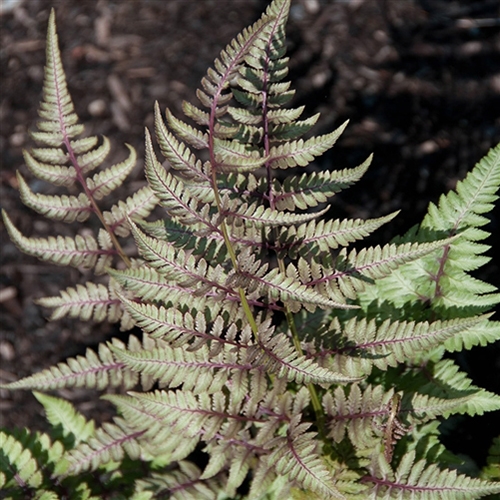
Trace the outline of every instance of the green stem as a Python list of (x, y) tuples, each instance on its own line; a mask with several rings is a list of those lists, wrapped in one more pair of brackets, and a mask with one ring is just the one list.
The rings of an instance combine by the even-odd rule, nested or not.
[[(218, 211), (222, 218), (220, 225), (224, 241), (230, 257), (234, 270), (238, 271), (238, 265), (236, 255), (228, 234), (227, 226), (223, 217), (222, 210), (222, 205), (216, 181), (216, 172), (214, 167), (212, 167), (212, 181), (215, 199)], [(243, 309), (250, 325), (255, 338), (256, 340), (258, 337), (258, 327), (249, 304), (244, 291), (241, 287), (238, 287), (238, 291)]]
[[(311, 401), (316, 417), (316, 422), (319, 434), (323, 441), (326, 441), (325, 422), (325, 417), (318, 393), (314, 384), (310, 383), (307, 385), (310, 395)], [(286, 320), (292, 335), (292, 339), (294, 346), (298, 353), (302, 356), (304, 355), (300, 340), (293, 315), (286, 303), (284, 305)], [(281, 273), (285, 275), (285, 266), (283, 261), (284, 260), (278, 257), (278, 263)]]

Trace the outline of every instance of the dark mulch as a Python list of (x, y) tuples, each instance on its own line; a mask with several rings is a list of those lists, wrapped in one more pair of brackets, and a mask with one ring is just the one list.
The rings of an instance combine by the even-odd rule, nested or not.
[[(308, 114), (323, 112), (315, 132), (326, 132), (350, 118), (351, 124), (333, 151), (321, 158), (321, 167), (353, 167), (375, 151), (374, 165), (359, 184), (334, 199), (333, 208), (340, 216), (378, 216), (400, 208), (403, 212), (390, 227), (380, 230), (370, 243), (382, 243), (421, 220), (429, 201), (452, 188), (500, 137), (500, 9), (497, 0), (456, 1), (440, 0), (354, 0), (341, 2), (325, 0), (294, 0), (288, 30), (292, 80), (297, 91), (295, 105), (307, 104)], [(21, 150), (32, 145), (27, 132), (34, 126), (42, 85), (46, 26), (50, 7), (55, 6), (63, 60), (77, 112), (91, 134), (107, 134), (115, 144), (111, 161), (124, 158), (124, 141), (134, 146), (142, 158), (144, 126), (151, 127), (154, 100), (179, 115), (182, 99), (195, 101), (194, 92), (207, 67), (236, 33), (259, 17), (267, 2), (263, 0), (98, 0), (24, 0), (14, 10), (1, 13), (0, 62), (1, 66), (0, 145), (3, 166), (0, 177), (0, 202), (25, 235), (71, 234), (71, 228), (47, 222), (20, 204), (15, 170), (27, 173)], [(18, 252), (1, 228), (0, 307), (0, 380), (12, 381), (85, 351), (86, 347), (118, 333), (114, 326), (83, 324), (68, 320), (47, 323), (47, 312), (32, 303), (36, 297), (56, 295), (59, 289), (87, 280), (85, 273), (43, 264)], [(481, 465), (492, 436), (499, 433), (498, 414), (459, 421), (448, 440), (456, 451), (470, 453)], [(500, 348), (499, 343), (460, 356), (460, 361), (475, 383), (500, 394)], [(1, 392), (2, 425), (42, 427), (39, 406), (30, 394)], [(478, 276), (500, 285), (500, 207), (495, 208), (490, 227), (495, 256)], [(102, 421), (110, 418), (111, 408), (98, 404), (88, 390), (63, 391), (85, 414)], [(142, 165), (133, 172), (132, 189), (143, 182)], [(30, 178), (32, 190), (42, 187)]]

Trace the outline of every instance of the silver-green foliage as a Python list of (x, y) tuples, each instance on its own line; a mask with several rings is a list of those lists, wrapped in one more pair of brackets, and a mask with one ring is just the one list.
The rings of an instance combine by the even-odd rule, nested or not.
[[(351, 498), (471, 499), (500, 492), (497, 442), (481, 479), (469, 477), (451, 468), (450, 454), (439, 441), (438, 418), (458, 413), (477, 414), (500, 409), (500, 397), (475, 386), (444, 353), (500, 339), (500, 326), (488, 313), (500, 300), (494, 288), (468, 274), (485, 263), (486, 213), (492, 209), (500, 183), (500, 145), (495, 148), (436, 206), (432, 204), (422, 224), (400, 239), (381, 247), (348, 248), (397, 215), (368, 220), (324, 220), (325, 204), (333, 195), (357, 181), (367, 169), (372, 157), (356, 168), (327, 172), (298, 171), (332, 147), (346, 125), (329, 134), (303, 139), (319, 117), (300, 119), (304, 109), (284, 107), (294, 97), (287, 76), (285, 29), (290, 0), (274, 0), (258, 22), (237, 35), (214, 62), (197, 93), (202, 108), (184, 102), (183, 109), (190, 124), (155, 106), (155, 136), (167, 169), (158, 158), (150, 131), (146, 131), (145, 173), (149, 185), (103, 212), (97, 202), (123, 183), (136, 161), (132, 148), (126, 161), (92, 174), (109, 153), (109, 140), (84, 136), (68, 92), (57, 43), (54, 12), (49, 23), (44, 93), (35, 140), (44, 146), (25, 153), (26, 165), (35, 176), (62, 187), (80, 186), (80, 196), (36, 195), (19, 175), (20, 194), (26, 205), (53, 220), (81, 223), (94, 214), (103, 226), (96, 236), (33, 238), (22, 235), (4, 212), (4, 221), (11, 237), (21, 250), (51, 263), (90, 268), (109, 280), (76, 285), (38, 302), (53, 309), (53, 320), (67, 315), (85, 320), (120, 321), (124, 330), (134, 325), (142, 331), (142, 341), (131, 335), (127, 343), (114, 339), (80, 356), (3, 387), (10, 389), (121, 388), (129, 392), (102, 396), (116, 406), (119, 415), (96, 429), (63, 400), (35, 392), (54, 430), (53, 435), (4, 430), (2, 434), (1, 488), (13, 498), (128, 498), (222, 499)], [(140, 257), (128, 258), (119, 240), (132, 235)], [(158, 204), (169, 216), (154, 223), (144, 220)], [(126, 266), (114, 266), (118, 257)], [(200, 451), (209, 459), (204, 466)]]

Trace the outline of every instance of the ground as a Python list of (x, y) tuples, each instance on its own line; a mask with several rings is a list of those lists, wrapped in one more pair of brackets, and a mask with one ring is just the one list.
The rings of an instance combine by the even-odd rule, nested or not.
[[(334, 150), (320, 159), (321, 167), (353, 167), (375, 152), (373, 165), (360, 184), (335, 198), (332, 209), (338, 216), (373, 217), (401, 209), (401, 213), (392, 226), (379, 230), (369, 243), (384, 243), (421, 220), (429, 201), (437, 201), (440, 194), (454, 187), (500, 137), (500, 8), (497, 0), (456, 1), (446, 0), (294, 0), (288, 30), (291, 78), (297, 91), (294, 105), (307, 105), (307, 115), (322, 112), (315, 134), (330, 131), (348, 118), (351, 123)], [(42, 186), (27, 174), (21, 150), (32, 145), (28, 131), (34, 127), (43, 78), (45, 32), (51, 6), (55, 8), (63, 60), (76, 110), (90, 134), (105, 134), (112, 139), (114, 160), (125, 156), (124, 141), (134, 146), (142, 159), (144, 126), (151, 127), (154, 101), (180, 115), (182, 99), (195, 101), (194, 92), (209, 65), (234, 35), (257, 18), (268, 3), (264, 0), (18, 0), (4, 1), (1, 12), (0, 55), (1, 74), (0, 139), (2, 166), (0, 177), (0, 202), (20, 229), (27, 235), (71, 234), (71, 228), (43, 220), (20, 203), (15, 174), (17, 168), (30, 179), (32, 190)], [(0, 381), (12, 381), (80, 353), (117, 333), (115, 326), (82, 324), (69, 320), (47, 322), (47, 311), (34, 304), (34, 298), (57, 294), (59, 289), (87, 280), (83, 272), (43, 264), (18, 252), (0, 226)], [(453, 423), (448, 440), (454, 451), (470, 454), (481, 466), (492, 436), (499, 433), (499, 413)], [(459, 360), (476, 384), (500, 394), (500, 343), (462, 354)], [(2, 424), (43, 428), (40, 407), (31, 394), (0, 392)], [(500, 206), (491, 215), (491, 261), (478, 276), (500, 286)], [(88, 391), (63, 391), (84, 413), (101, 421), (110, 418), (112, 408), (98, 404)], [(132, 190), (144, 182), (141, 161), (133, 174)]]

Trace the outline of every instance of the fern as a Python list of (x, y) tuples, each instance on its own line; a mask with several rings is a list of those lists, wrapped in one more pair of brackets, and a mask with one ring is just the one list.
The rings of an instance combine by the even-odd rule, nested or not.
[[(307, 166), (334, 145), (347, 124), (321, 136), (308, 136), (319, 115), (303, 118), (304, 107), (285, 107), (294, 97), (287, 75), (285, 28), (291, 1), (274, 0), (259, 20), (233, 39), (209, 68), (197, 92), (200, 105), (183, 102), (183, 120), (155, 105), (154, 134), (162, 159), (155, 150), (153, 132), (145, 131), (145, 187), (106, 209), (101, 208), (102, 199), (124, 183), (137, 158), (131, 147), (126, 161), (105, 167), (110, 141), (84, 135), (68, 92), (57, 42), (54, 12), (49, 22), (44, 93), (35, 140), (42, 146), (25, 153), (26, 163), (33, 176), (71, 190), (70, 195), (33, 193), (25, 179), (19, 176), (20, 197), (27, 206), (53, 220), (80, 224), (95, 216), (102, 226), (94, 236), (26, 237), (3, 212), (4, 222), (13, 241), (23, 251), (48, 262), (93, 270), (96, 277), (61, 291), (58, 296), (41, 298), (38, 303), (53, 310), (53, 321), (68, 315), (82, 320), (120, 322), (121, 328), (142, 330), (142, 338), (102, 341), (99, 347), (2, 388), (44, 391), (82, 387), (109, 391), (102, 397), (116, 406), (117, 415), (96, 428), (64, 400), (36, 392), (52, 428), (49, 434), (3, 431), (0, 487), (14, 498), (105, 498), (110, 492), (118, 498), (338, 499), (351, 498), (477, 498), (499, 492), (496, 441), (481, 479), (464, 475), (439, 440), (438, 420), (454, 414), (479, 414), (500, 409), (500, 397), (478, 387), (444, 354), (500, 339), (500, 330), (490, 311), (500, 300), (495, 288), (468, 274), (486, 263), (485, 227), (500, 184), (500, 145), (495, 148), (436, 206), (431, 204), (422, 224), (389, 244), (372, 247), (359, 244), (376, 229), (393, 220), (397, 213), (373, 219), (324, 219), (330, 198), (359, 180), (370, 164), (372, 156), (355, 168), (312, 173)], [(165, 219), (146, 220), (157, 205), (163, 210)], [(133, 258), (123, 251), (134, 243), (137, 253)]]

